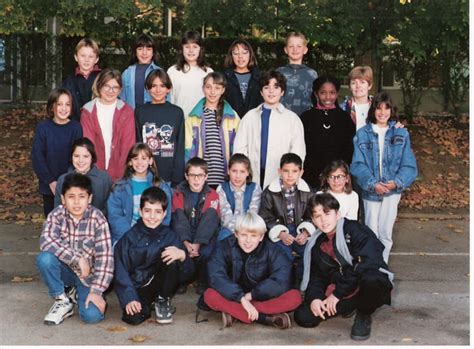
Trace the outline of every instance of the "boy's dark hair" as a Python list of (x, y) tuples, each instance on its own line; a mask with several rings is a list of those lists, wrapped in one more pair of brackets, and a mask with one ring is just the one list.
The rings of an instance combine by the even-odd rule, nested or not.
[(389, 94), (385, 92), (380, 92), (373, 98), (371, 104), (366, 121), (367, 124), (370, 123), (376, 124), (377, 121), (375, 115), (375, 111), (381, 104), (385, 104), (389, 108), (391, 109), (391, 115), (389, 121), (399, 121), (397, 110)]
[(294, 153), (285, 153), (287, 154), (283, 154), (280, 161), (280, 169), (286, 164), (294, 164), (299, 167), (300, 171), (302, 169), (303, 165), (303, 163), (301, 157)]
[(160, 78), (159, 79), (167, 89), (172, 89), (172, 82), (167, 72), (162, 69), (154, 69), (147, 77), (145, 83), (147, 90), (151, 90), (153, 83), (156, 78)]
[(205, 60), (203, 42), (200, 33), (196, 31), (188, 31), (183, 34), (181, 39), (178, 51), (178, 56), (176, 66), (179, 71), (187, 72), (190, 68), (185, 59), (183, 53), (183, 46), (190, 43), (195, 43), (200, 46), (200, 50), (199, 55), (197, 59), (197, 65), (202, 69), (207, 72), (207, 64)]
[(307, 211), (310, 216), (312, 216), (313, 211), (316, 206), (320, 205), (323, 207), (323, 211), (326, 212), (331, 210), (335, 210), (338, 211), (340, 207), (340, 205), (337, 199), (332, 195), (328, 193), (320, 193), (322, 194), (317, 194), (311, 197), (308, 201), (307, 207)]
[(186, 165), (185, 166), (185, 173), (188, 174), (188, 172), (191, 167), (198, 167), (204, 170), (205, 174), (208, 174), (208, 163), (204, 160), (198, 157), (194, 157), (187, 161)]
[[(230, 170), (233, 165), (239, 163), (244, 164), (248, 170), (249, 174), (246, 179), (246, 184), (250, 184), (252, 182), (253, 174), (251, 167), (251, 163), (249, 158), (245, 155), (241, 153), (234, 153), (229, 160), (228, 165), (228, 169)], [(226, 181), (230, 181), (230, 176), (226, 173), (225, 179)]]
[(68, 192), (67, 191), (73, 187), (75, 187), (83, 189), (87, 191), (88, 195), (92, 195), (92, 184), (90, 178), (85, 175), (77, 173), (72, 173), (65, 176), (62, 188), (61, 194), (64, 195)]
[(58, 101), (60, 96), (64, 94), (68, 96), (71, 106), (71, 114), (73, 111), (73, 100), (71, 92), (69, 90), (62, 88), (55, 88), (50, 92), (47, 103), (47, 107), (46, 109), (48, 117), (53, 118), (54, 118), (54, 110), (53, 110), (55, 105)]
[[(314, 80), (313, 82), (311, 98), (313, 105), (316, 105), (318, 101), (317, 98), (317, 93), (325, 83), (329, 83), (333, 84), (337, 92), (339, 92), (341, 84), (340, 84), (339, 80), (332, 76), (328, 75), (326, 76), (321, 76)], [(335, 104), (337, 108), (338, 106), (337, 98)]]
[(142, 194), (140, 200), (140, 210), (144, 207), (146, 202), (149, 202), (151, 204), (160, 203), (164, 211), (165, 210), (166, 210), (168, 206), (168, 200), (166, 194), (161, 188), (157, 187), (148, 187)]
[(348, 179), (348, 180), (344, 187), (344, 192), (348, 194), (352, 193), (352, 186), (350, 172), (349, 167), (345, 161), (341, 160), (333, 160), (327, 165), (319, 176), (321, 185), (321, 191), (325, 192), (330, 190), (329, 181), (329, 176), (334, 172), (339, 169), (343, 171)]
[(247, 40), (239, 38), (234, 41), (230, 46), (228, 50), (227, 54), (225, 58), (224, 65), (227, 68), (235, 69), (235, 64), (233, 59), (232, 52), (237, 46), (238, 45), (243, 46), (249, 53), (249, 59), (248, 68), (250, 69), (257, 65), (257, 60), (254, 52), (250, 44)]
[(137, 48), (142, 47), (151, 47), (153, 51), (152, 60), (152, 62), (155, 62), (155, 59), (156, 49), (154, 41), (152, 37), (144, 33), (141, 33), (136, 39), (133, 45), (131, 53), (130, 65), (136, 64), (138, 63), (138, 59), (136, 53)]
[(276, 81), (276, 85), (281, 88), (284, 93), (286, 89), (286, 79), (284, 75), (279, 72), (275, 70), (271, 70), (263, 73), (260, 79), (260, 91), (262, 91), (263, 87), (269, 85), (271, 79), (274, 78)]
[(83, 147), (87, 149), (87, 150), (91, 155), (92, 164), (95, 164), (97, 160), (97, 157), (94, 145), (90, 140), (90, 139), (86, 137), (82, 137), (74, 141), (72, 145), (71, 152), (71, 161), (74, 152), (77, 147)]

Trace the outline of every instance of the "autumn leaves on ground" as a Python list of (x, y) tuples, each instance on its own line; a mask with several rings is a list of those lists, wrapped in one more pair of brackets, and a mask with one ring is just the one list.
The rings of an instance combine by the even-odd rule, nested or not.
[[(437, 213), (448, 213), (458, 211), (466, 212), (469, 204), (469, 144), (468, 125), (459, 123), (448, 117), (442, 116), (434, 117), (428, 114), (415, 117), (413, 123), (407, 125), (417, 160), (419, 171), (419, 177), (409, 190), (402, 197), (400, 209), (412, 212)], [(30, 154), (32, 141), (36, 124), (46, 116), (45, 110), (43, 106), (31, 110), (23, 109), (6, 109), (0, 110), (0, 128), (2, 132), (2, 138), (0, 142), (0, 151), (3, 156), (2, 166), (0, 168), (0, 221), (7, 221), (22, 225), (29, 223), (39, 223), (43, 221), (41, 205), (42, 201), (38, 191), (38, 182), (31, 165)], [(467, 122), (469, 117), (465, 116), (463, 120)]]

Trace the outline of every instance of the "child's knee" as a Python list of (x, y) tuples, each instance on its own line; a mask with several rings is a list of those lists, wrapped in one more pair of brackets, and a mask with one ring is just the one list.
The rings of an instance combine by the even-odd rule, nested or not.
[(294, 319), (297, 324), (301, 327), (311, 328), (314, 327), (318, 326), (321, 321), (321, 317), (315, 317), (307, 303), (303, 303), (295, 310), (294, 315)]
[(83, 307), (79, 311), (80, 318), (86, 323), (91, 324), (97, 323), (103, 320), (104, 320), (105, 317), (95, 305), (91, 303), (90, 302), (87, 308)]
[(58, 262), (58, 258), (53, 254), (49, 252), (42, 252), (37, 256), (36, 261), (37, 267), (40, 269), (49, 269), (56, 265)]

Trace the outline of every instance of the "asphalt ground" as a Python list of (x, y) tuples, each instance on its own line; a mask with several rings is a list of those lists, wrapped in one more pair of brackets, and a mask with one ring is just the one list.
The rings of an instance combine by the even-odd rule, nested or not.
[(307, 329), (294, 325), (291, 329), (281, 330), (256, 324), (246, 325), (239, 323), (230, 328), (223, 329), (220, 314), (211, 312), (201, 315), (207, 322), (195, 323), (195, 303), (198, 297), (190, 287), (185, 295), (178, 295), (172, 300), (177, 309), (172, 325), (159, 325), (154, 320), (154, 314), (146, 323), (133, 327), (120, 321), (121, 312), (114, 292), (107, 296), (108, 307), (105, 321), (91, 326), (84, 324), (76, 313), (58, 326), (45, 326), (42, 320), (52, 303), (35, 267), (35, 258), (39, 249), (38, 241), (40, 226), (30, 225), (0, 224), (0, 340), (0, 345), (191, 345), (361, 345), (470, 345), (469, 278), (469, 215), (424, 215), (407, 213), (401, 214), (395, 226), (393, 247), (389, 265), (395, 276), (395, 286), (392, 296), (392, 305), (379, 308), (373, 316), (372, 335), (367, 341), (357, 342), (350, 339), (350, 329), (354, 318), (337, 317), (321, 323), (317, 328)]

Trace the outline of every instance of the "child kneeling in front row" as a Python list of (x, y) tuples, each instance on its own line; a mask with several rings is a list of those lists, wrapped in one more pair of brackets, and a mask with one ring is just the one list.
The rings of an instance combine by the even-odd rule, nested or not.
[(322, 321), (340, 314), (346, 317), (355, 310), (357, 311), (351, 331), (351, 338), (355, 340), (364, 340), (370, 338), (371, 326), (371, 314), (384, 304), (390, 304), (393, 276), (383, 259), (384, 246), (369, 228), (354, 221), (340, 217), (338, 200), (328, 193), (323, 193), (312, 197), (308, 204), (308, 209), (311, 213), (312, 222), (316, 226), (306, 248), (304, 258), (304, 274), (300, 289), (305, 292), (305, 301), (294, 313), (295, 322), (302, 327), (316, 327)]
[[(90, 205), (92, 198), (92, 187), (91, 180), (85, 175), (74, 173), (67, 175), (64, 179), (61, 198), (62, 204), (54, 209), (48, 216), (44, 224), (40, 239), (40, 248), (42, 252), (37, 256), (37, 266), (42, 278), (55, 302), (44, 319), (44, 323), (48, 325), (58, 325), (66, 318), (73, 315), (74, 302), (78, 304), (80, 318), (87, 323), (95, 323), (103, 320), (106, 306), (106, 302), (102, 295), (109, 285), (113, 277), (113, 269), (114, 265), (109, 227), (106, 218), (100, 210)], [(65, 292), (65, 286), (73, 287), (72, 290), (77, 290), (77, 302), (71, 294)]]
[(123, 310), (122, 321), (132, 325), (138, 325), (150, 317), (152, 303), (155, 303), (156, 322), (161, 323), (172, 323), (172, 312), (170, 299), (178, 289), (180, 270), (184, 267), (183, 263), (187, 257), (184, 246), (179, 239), (176, 233), (167, 226), (162, 224), (167, 212), (168, 202), (166, 193), (158, 187), (150, 187), (143, 192), (140, 201), (140, 207), (139, 211), (141, 219), (119, 240), (114, 250), (115, 264), (115, 290)]
[(301, 297), (299, 291), (295, 289), (290, 290), (291, 268), (291, 263), (280, 248), (265, 238), (266, 227), (263, 219), (255, 213), (248, 212), (237, 219), (234, 236), (229, 237), (219, 242), (208, 264), (209, 282), (210, 287), (204, 293), (204, 301), (213, 310), (222, 312), (223, 327), (230, 327), (236, 319), (248, 324), (254, 321), (282, 329), (291, 328), (291, 320), (287, 313), (297, 308), (301, 303)]

